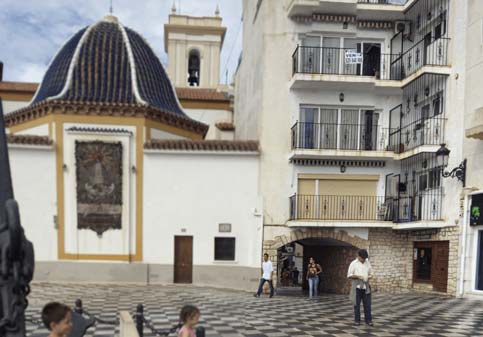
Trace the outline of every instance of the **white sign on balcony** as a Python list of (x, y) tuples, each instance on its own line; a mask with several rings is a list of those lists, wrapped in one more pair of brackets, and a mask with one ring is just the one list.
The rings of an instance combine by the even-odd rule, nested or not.
[(352, 51), (346, 51), (345, 54), (345, 63), (348, 64), (362, 64), (363, 62), (363, 55), (360, 53)]

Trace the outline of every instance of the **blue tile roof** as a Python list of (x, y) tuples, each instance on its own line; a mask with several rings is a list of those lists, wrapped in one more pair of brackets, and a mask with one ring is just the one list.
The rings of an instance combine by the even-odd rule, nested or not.
[(74, 54), (76, 47), (87, 28), (87, 26), (75, 34), (60, 50), (53, 61), (51, 63), (45, 74), (41, 84), (39, 87), (32, 103), (37, 103), (49, 97), (57, 96), (62, 90), (67, 79), (68, 70)]
[[(90, 102), (146, 104), (177, 115), (186, 116), (182, 110), (168, 76), (159, 59), (143, 38), (136, 32), (119, 24), (111, 19), (100, 21), (79, 31), (68, 41), (56, 56), (48, 69), (35, 97), (32, 103), (54, 98), (76, 102)], [(135, 80), (132, 72), (135, 68)], [(129, 47), (132, 53), (132, 58), (129, 53)]]

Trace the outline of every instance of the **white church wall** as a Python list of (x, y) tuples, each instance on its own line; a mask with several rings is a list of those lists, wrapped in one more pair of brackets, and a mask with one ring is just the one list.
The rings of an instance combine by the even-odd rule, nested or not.
[[(64, 127), (64, 162), (66, 166), (64, 173), (64, 193), (65, 215), (64, 223), (65, 231), (65, 252), (69, 254), (112, 254), (121, 255), (134, 254), (136, 250), (136, 220), (135, 191), (136, 179), (132, 167), (137, 167), (135, 152), (136, 127), (112, 125), (92, 125), (82, 124), (82, 128), (95, 128), (122, 129), (128, 131), (132, 134), (118, 133), (72, 132), (67, 129), (77, 125), (66, 123)], [(94, 231), (87, 229), (78, 230), (77, 225), (77, 209), (75, 140), (84, 141), (92, 141), (97, 140), (107, 142), (121, 142), (123, 147), (123, 161), (122, 165), (123, 181), (122, 229), (118, 230), (111, 229), (104, 232), (102, 236), (98, 236)]]
[(16, 132), (15, 135), (30, 135), (45, 136), (49, 136), (49, 128), (48, 124), (44, 124), (36, 127), (31, 128)]
[(233, 122), (233, 113), (227, 110), (209, 109), (184, 109), (184, 111), (189, 117), (205, 124), (209, 125), (209, 129), (204, 139), (221, 139), (218, 137), (217, 130), (215, 124), (219, 122)]
[[(143, 226), (144, 248), (144, 262), (157, 266), (161, 272), (157, 276), (160, 282), (173, 282), (174, 246), (175, 236), (193, 236), (193, 283), (238, 287), (252, 286), (259, 276), (259, 257), (261, 253), (261, 239), (262, 219), (259, 215), (261, 206), (258, 196), (258, 157), (251, 155), (184, 153), (147, 152), (144, 157), (144, 217)], [(215, 237), (236, 237), (235, 250), (235, 261), (214, 261), (214, 241)], [(229, 233), (219, 233), (219, 223), (230, 223), (233, 230)]]
[(33, 242), (35, 251), (35, 259), (38, 261), (51, 261), (57, 259), (57, 231), (55, 217), (57, 213), (56, 196), (56, 178), (55, 153), (52, 148), (39, 148), (10, 145), (9, 148), (10, 164), (15, 198), (19, 204), (21, 222), (28, 239)]

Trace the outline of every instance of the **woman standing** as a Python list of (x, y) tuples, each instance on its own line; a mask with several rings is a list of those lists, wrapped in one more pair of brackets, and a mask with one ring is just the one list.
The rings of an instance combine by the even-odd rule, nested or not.
[(313, 298), (313, 296), (318, 296), (318, 294), (319, 274), (323, 271), (320, 265), (313, 259), (315, 258), (310, 257), (308, 266), (307, 270), (307, 274), (306, 278), (308, 282), (309, 286), (309, 299)]

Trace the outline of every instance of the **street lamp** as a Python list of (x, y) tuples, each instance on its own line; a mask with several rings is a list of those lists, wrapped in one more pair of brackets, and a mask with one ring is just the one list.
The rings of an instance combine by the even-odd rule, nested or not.
[(455, 178), (455, 177), (463, 183), (463, 187), (465, 187), (466, 173), (466, 158), (461, 162), (459, 166), (453, 169), (450, 172), (443, 170), (447, 167), (448, 163), (450, 150), (446, 148), (445, 144), (443, 143), (440, 148), (436, 152), (436, 156), (437, 162), (439, 167), (442, 167), (442, 176), (446, 178), (449, 177)]

